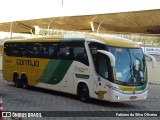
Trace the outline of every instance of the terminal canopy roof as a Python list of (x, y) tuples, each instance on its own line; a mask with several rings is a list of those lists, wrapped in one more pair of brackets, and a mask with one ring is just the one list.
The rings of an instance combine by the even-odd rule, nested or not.
[[(131, 12), (114, 13), (106, 14), (102, 14), (75, 16), (59, 17), (45, 18), (28, 20), (16, 21), (12, 22), (12, 32), (19, 33), (30, 33), (34, 26), (39, 26), (39, 28), (46, 29), (56, 29), (73, 31), (92, 32), (97, 32), (98, 26), (99, 28), (99, 32), (107, 33), (114, 32), (127, 32), (136, 33), (155, 34), (160, 34), (160, 9), (156, 9), (154, 10), (137, 11)], [(4, 31), (9, 32), (11, 29), (11, 22), (6, 22), (8, 23), (0, 23), (0, 31)]]

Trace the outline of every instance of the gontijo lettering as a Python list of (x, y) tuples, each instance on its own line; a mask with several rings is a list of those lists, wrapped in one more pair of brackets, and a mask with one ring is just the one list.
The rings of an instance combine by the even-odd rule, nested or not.
[(21, 59), (17, 59), (16, 64), (19, 65), (28, 66), (35, 67), (39, 67), (39, 61), (37, 60), (27, 60)]

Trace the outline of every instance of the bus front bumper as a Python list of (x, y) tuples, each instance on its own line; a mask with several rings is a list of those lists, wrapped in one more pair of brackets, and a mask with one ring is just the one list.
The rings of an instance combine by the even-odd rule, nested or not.
[(110, 92), (110, 100), (111, 102), (115, 102), (130, 101), (145, 100), (147, 99), (148, 91), (149, 90), (142, 91), (144, 92), (135, 93), (131, 92), (133, 93), (130, 92), (130, 93), (121, 92), (113, 90), (111, 91)]

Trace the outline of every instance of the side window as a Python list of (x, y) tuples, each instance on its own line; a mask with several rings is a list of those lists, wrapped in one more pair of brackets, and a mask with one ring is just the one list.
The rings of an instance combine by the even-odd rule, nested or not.
[(43, 48), (42, 43), (32, 43), (30, 51), (31, 57), (33, 56), (34, 57), (39, 58), (43, 56), (42, 49)]
[[(51, 59), (58, 59), (59, 48), (58, 43), (51, 43), (50, 50)], [(52, 51), (52, 52), (51, 53), (51, 51)]]
[(12, 44), (10, 43), (4, 43), (4, 53), (9, 56), (10, 56), (12, 51), (11, 52), (12, 48)]
[(55, 50), (54, 51), (55, 48), (54, 43), (38, 42), (40, 43), (33, 43), (32, 50), (33, 56), (37, 58), (44, 58), (46, 59), (51, 58), (49, 59), (54, 58), (55, 58), (54, 54)]
[(35, 57), (35, 51), (37, 50), (37, 46), (36, 43), (27, 43), (25, 44), (24, 42), (24, 45), (26, 45), (25, 49), (23, 53), (23, 56), (26, 57)]
[(28, 49), (27, 45), (28, 47), (28, 43), (21, 43), (19, 47), (20, 51), (20, 56), (27, 57), (28, 53), (27, 47)]
[(68, 47), (66, 43), (60, 43), (59, 46), (58, 57), (59, 59), (68, 60), (68, 57), (70, 53), (69, 52), (69, 47), (70, 49), (69, 45)]
[(84, 42), (80, 42), (78, 43), (74, 44), (76, 45), (72, 44), (74, 45), (73, 50), (73, 52), (75, 56), (75, 60), (80, 62), (86, 65), (89, 65), (87, 53), (84, 45)]
[(37, 43), (27, 42), (25, 43), (21, 43), (19, 47), (20, 57), (28, 57), (37, 58), (41, 57), (41, 54), (40, 54), (42, 47), (41, 43)]
[(99, 74), (100, 75), (105, 78), (108, 79), (108, 68), (106, 59), (102, 57), (100, 57), (98, 61), (98, 66), (97, 70)]
[(74, 48), (75, 60), (83, 63), (87, 65), (89, 65), (88, 59), (86, 51), (84, 47), (78, 47), (78, 46)]
[(93, 60), (93, 61), (96, 66), (97, 56), (96, 58), (97, 52), (97, 50), (105, 50), (105, 45), (100, 43), (92, 42), (90, 42), (88, 43), (90, 50)]
[(96, 64), (97, 62), (96, 66), (96, 70), (98, 74), (106, 79), (107, 79), (111, 78), (110, 69), (111, 71), (110, 62), (110, 61), (108, 57), (100, 53), (98, 53), (97, 56), (97, 60)]
[(55, 45), (51, 43), (48, 47), (48, 53), (49, 51), (48, 55), (49, 53), (49, 58), (55, 58)]
[(11, 56), (20, 56), (19, 48), (20, 44), (21, 43), (5, 43), (4, 46), (4, 50), (6, 54), (6, 55)]
[(84, 42), (63, 42), (58, 44), (57, 53), (57, 57), (58, 59), (69, 60), (75, 60), (80, 62), (86, 65), (89, 65), (88, 59), (86, 51), (84, 44)]
[(55, 59), (69, 60), (73, 60), (78, 61), (86, 65), (89, 65), (88, 58), (84, 44), (84, 42), (74, 42), (71, 41), (67, 42), (58, 42), (54, 43), (52, 42), (48, 43), (44, 42), (32, 42), (14, 43), (5, 43), (4, 46), (4, 50), (6, 54), (7, 55), (11, 56), (26, 57), (38, 58)]
[(51, 45), (48, 43), (41, 43), (40, 52), (40, 56), (39, 57), (48, 59), (48, 57), (49, 59), (52, 53), (50, 53), (49, 49)]

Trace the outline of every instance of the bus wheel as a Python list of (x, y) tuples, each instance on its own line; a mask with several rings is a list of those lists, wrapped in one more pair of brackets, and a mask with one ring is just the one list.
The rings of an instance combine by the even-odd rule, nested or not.
[(28, 80), (26, 75), (22, 75), (21, 80), (21, 82), (22, 88), (27, 89), (28, 87)]
[(19, 78), (18, 80), (18, 74), (14, 74), (13, 77), (14, 86), (19, 88), (21, 86), (21, 82)]
[(86, 84), (81, 84), (78, 91), (79, 91), (79, 94), (78, 94), (81, 100), (81, 101), (85, 102), (89, 102), (89, 92), (88, 88)]

